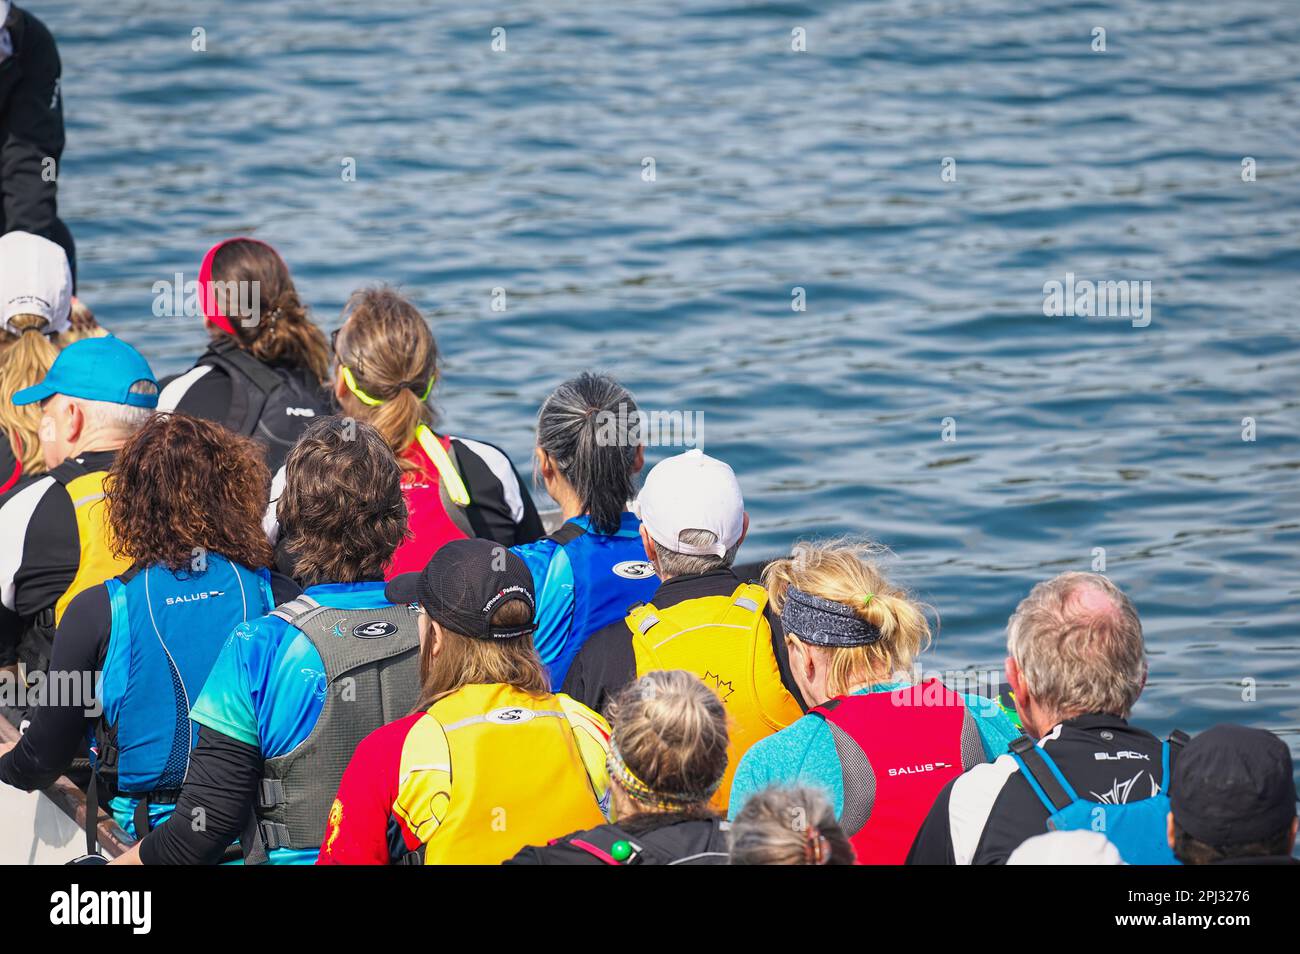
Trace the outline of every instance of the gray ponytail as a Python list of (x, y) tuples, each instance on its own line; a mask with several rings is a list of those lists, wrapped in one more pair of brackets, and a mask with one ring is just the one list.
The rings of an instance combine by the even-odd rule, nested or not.
[(560, 474), (567, 480), (579, 497), (595, 531), (608, 534), (618, 529), (626, 502), (634, 495), (633, 468), (640, 439), (638, 408), (631, 394), (611, 376), (585, 372), (557, 387), (543, 404), (538, 416), (537, 445), (551, 457)]

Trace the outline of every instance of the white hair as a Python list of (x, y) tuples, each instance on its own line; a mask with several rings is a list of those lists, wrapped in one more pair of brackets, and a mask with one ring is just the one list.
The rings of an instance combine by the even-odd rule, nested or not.
[[(105, 401), (74, 399), (81, 408), (89, 426), (96, 430), (103, 430), (130, 436), (140, 429), (155, 414), (155, 409), (151, 408)], [(157, 395), (159, 390), (155, 382), (141, 379), (130, 386), (129, 394)]]

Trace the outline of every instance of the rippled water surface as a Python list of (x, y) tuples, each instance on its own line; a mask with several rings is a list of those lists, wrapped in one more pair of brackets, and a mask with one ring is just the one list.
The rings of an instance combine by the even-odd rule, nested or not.
[[(1137, 716), (1157, 732), (1238, 720), (1278, 730), (1300, 751), (1300, 536), (1297, 275), (1300, 270), (1300, 26), (1293, 2), (1215, 3), (890, 2), (744, 3), (734, 0), (606, 5), (532, 0), (485, 11), (482, 4), (130, 1), (91, 14), (91, 3), (31, 2), (61, 42), (69, 132), (60, 203), (81, 247), (81, 292), (107, 326), (143, 345), (159, 373), (186, 368), (205, 338), (194, 320), (152, 317), (153, 282), (194, 273), (213, 240), (248, 230), (280, 247), (320, 321), (331, 328), (350, 290), (378, 280), (400, 284), (431, 315), (448, 362), (438, 401), (451, 431), (496, 441), (525, 462), (536, 405), (559, 379), (593, 365), (617, 373), (648, 408), (704, 413), (704, 446), (737, 468), (754, 523), (747, 558), (776, 554), (802, 533), (865, 532), (895, 550), (899, 574), (942, 613), (935, 665), (1001, 666), (1005, 618), (1033, 582), (1068, 568), (1088, 569), (1104, 547), (1107, 573), (1134, 596), (1147, 627), (1153, 672)], [(1071, 273), (1092, 280), (1150, 280), (1154, 301), (1150, 325), (1043, 316), (1043, 284)], [(491, 310), (493, 287), (507, 289), (506, 313)], [(806, 29), (807, 53), (790, 50), (794, 28)], [(505, 27), (506, 52), (490, 49), (496, 26)], [(943, 156), (956, 160), (956, 181), (941, 178)], [(1256, 160), (1256, 181), (1242, 181), (1243, 157)], [(341, 180), (343, 159), (356, 160), (356, 182)], [(807, 311), (791, 310), (795, 287), (806, 290)], [(206, 53), (191, 50), (196, 27), (206, 30)], [(1106, 29), (1106, 52), (1091, 49), (1097, 26)], [(1243, 441), (1243, 418), (1254, 419), (1258, 439)], [(655, 182), (642, 180), (644, 158), (654, 158)]]

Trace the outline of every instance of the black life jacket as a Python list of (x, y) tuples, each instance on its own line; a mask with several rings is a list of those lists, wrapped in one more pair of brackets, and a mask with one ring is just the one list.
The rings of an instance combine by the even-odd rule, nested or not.
[[(541, 853), (548, 864), (589, 864), (597, 862), (613, 866), (636, 865), (724, 865), (729, 861), (729, 823), (721, 819), (685, 819), (678, 816), (668, 824), (647, 829), (637, 824), (632, 833), (613, 823), (553, 840)], [(615, 848), (621, 842), (628, 846), (620, 851)]]
[(306, 371), (268, 366), (241, 348), (231, 336), (222, 336), (199, 360), (195, 366), (209, 365), (224, 370), (231, 382), (231, 404), (223, 424), (237, 433), (255, 438), (267, 447), (267, 463), (273, 473), (282, 465), (288, 452), (308, 425), (318, 416), (328, 416), (335, 412), (327, 394)]

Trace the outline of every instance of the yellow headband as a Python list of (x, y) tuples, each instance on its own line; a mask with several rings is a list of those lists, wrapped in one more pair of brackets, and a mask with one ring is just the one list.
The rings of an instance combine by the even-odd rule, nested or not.
[[(386, 403), (386, 399), (378, 399), (368, 394), (360, 388), (356, 381), (355, 375), (350, 367), (342, 365), (342, 376), (345, 384), (351, 393), (363, 403), (369, 406), (379, 406)], [(425, 390), (420, 397), (421, 402), (427, 401), (436, 380), (436, 372), (430, 376)]]

